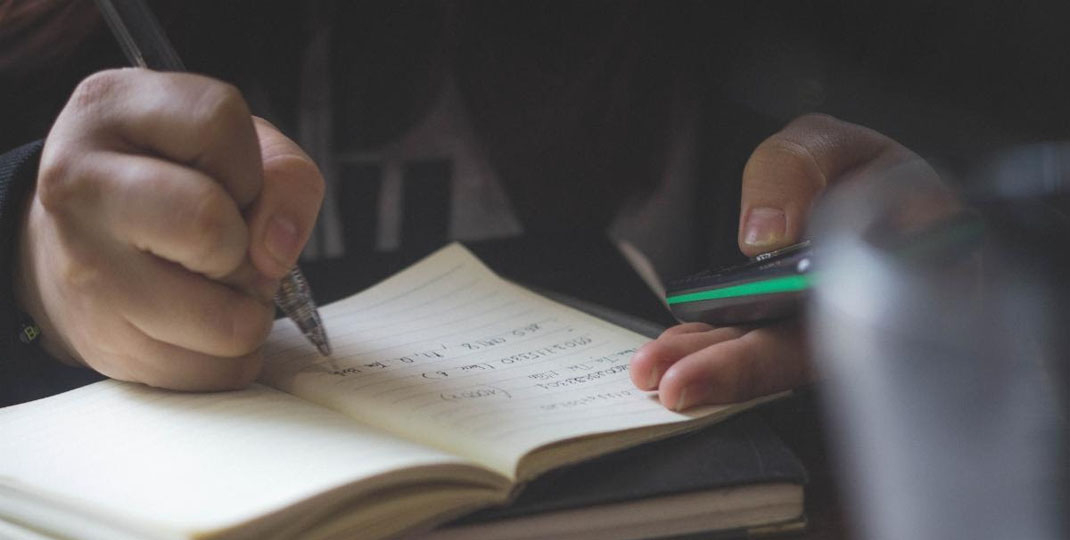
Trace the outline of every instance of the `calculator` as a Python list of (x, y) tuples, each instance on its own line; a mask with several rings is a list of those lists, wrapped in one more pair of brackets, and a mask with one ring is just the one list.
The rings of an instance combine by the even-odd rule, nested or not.
[(811, 248), (808, 240), (780, 249), (758, 255), (741, 264), (707, 271), (669, 282), (666, 288), (666, 301), (674, 316), (682, 322), (703, 322), (717, 326), (759, 323), (788, 317), (798, 310), (811, 287)]

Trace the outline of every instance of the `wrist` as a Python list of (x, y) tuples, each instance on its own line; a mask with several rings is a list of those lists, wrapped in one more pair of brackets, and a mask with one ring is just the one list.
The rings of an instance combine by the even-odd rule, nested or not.
[(15, 306), (23, 315), (16, 325), (16, 332), (21, 343), (39, 346), (54, 358), (66, 364), (75, 365), (79, 364), (69, 352), (71, 350), (62, 338), (62, 334), (57, 330), (46, 308), (42, 293), (40, 275), (45, 263), (42, 259), (46, 248), (47, 242), (37, 237), (44, 227), (39, 222), (39, 214), (45, 211), (37, 201), (32, 188), (29, 195), (21, 204), (19, 218), (19, 226), (14, 254), (12, 283)]

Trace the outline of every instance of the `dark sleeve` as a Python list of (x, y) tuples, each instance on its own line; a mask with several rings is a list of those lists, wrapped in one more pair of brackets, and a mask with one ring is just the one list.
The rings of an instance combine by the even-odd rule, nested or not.
[(25, 319), (16, 306), (13, 290), (13, 275), (22, 204), (33, 186), (43, 143), (39, 141), (21, 147), (0, 156), (0, 273), (0, 365), (0, 407), (43, 397), (102, 378), (88, 369), (68, 367), (49, 357), (34, 342), (24, 343), (18, 337)]

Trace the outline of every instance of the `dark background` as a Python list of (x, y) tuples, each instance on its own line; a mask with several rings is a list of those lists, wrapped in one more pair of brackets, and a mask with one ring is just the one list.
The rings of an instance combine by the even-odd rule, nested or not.
[[(154, 3), (188, 69), (220, 77), (240, 86), (256, 110), (292, 135), (296, 132), (299, 81), (306, 45), (326, 30), (313, 20), (329, 20), (336, 144), (340, 150), (362, 149), (391, 140), (419, 121), (439, 91), (446, 71), (456, 72), (466, 105), (527, 231), (544, 232), (603, 229), (621, 204), (652, 189), (663, 164), (669, 102), (682, 96), (699, 104), (698, 173), (701, 183), (697, 229), (710, 232), (692, 247), (694, 268), (735, 256), (740, 171), (755, 144), (801, 113), (822, 112), (877, 129), (919, 153), (954, 178), (995, 151), (1022, 143), (1066, 138), (1070, 113), (1070, 39), (1067, 2), (871, 2), (841, 1), (725, 2), (523, 2), (465, 1), (297, 2), (237, 0)], [(0, 68), (0, 149), (41, 138), (77, 81), (97, 69), (126, 64), (105, 27), (95, 19), (92, 2), (77, 0), (55, 9), (50, 24), (0, 33), (0, 48), (8, 57)], [(48, 36), (39, 43), (25, 37), (35, 33)]]

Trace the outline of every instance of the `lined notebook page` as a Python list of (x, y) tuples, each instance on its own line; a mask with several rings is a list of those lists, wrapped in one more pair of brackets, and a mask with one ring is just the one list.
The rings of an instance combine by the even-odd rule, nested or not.
[(415, 440), (471, 457), (510, 476), (523, 453), (547, 443), (584, 435), (686, 420), (694, 417), (665, 410), (653, 397), (633, 387), (627, 372), (631, 355), (649, 339), (547, 299), (498, 277), (462, 246), (453, 244), (365, 292), (321, 308), (334, 350), (332, 358), (320, 358), (288, 320), (278, 321), (265, 349), (266, 365), (263, 380), (273, 386)]
[[(213, 532), (286, 507), (301, 500), (362, 479), (368, 479), (405, 467), (420, 467), (430, 482), (456, 478), (459, 458), (391, 437), (353, 422), (349, 418), (257, 384), (245, 391), (202, 394), (168, 392), (116, 381), (103, 381), (53, 397), (0, 409), (0, 515), (61, 537), (120, 538), (119, 531), (94, 535), (89, 529), (94, 523), (124, 529), (134, 538), (184, 537)], [(452, 471), (429, 472), (430, 465), (448, 466)], [(274, 529), (301, 522), (292, 516)], [(354, 490), (382, 487), (381, 480)]]

